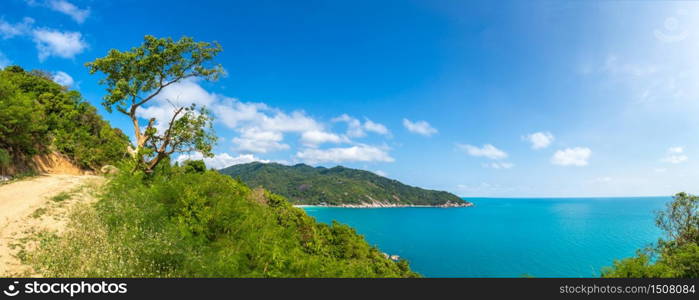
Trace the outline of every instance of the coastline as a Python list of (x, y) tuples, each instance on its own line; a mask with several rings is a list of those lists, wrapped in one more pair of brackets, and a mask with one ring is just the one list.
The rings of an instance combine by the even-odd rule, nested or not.
[(471, 202), (457, 203), (448, 202), (448, 203), (437, 205), (421, 205), (405, 204), (383, 203), (373, 203), (351, 204), (327, 205), (328, 204), (314, 205), (307, 205), (301, 204), (292, 206), (296, 207), (301, 208), (324, 207), (345, 208), (404, 208), (408, 207), (415, 208), (445, 208), (466, 207), (470, 207), (475, 205)]

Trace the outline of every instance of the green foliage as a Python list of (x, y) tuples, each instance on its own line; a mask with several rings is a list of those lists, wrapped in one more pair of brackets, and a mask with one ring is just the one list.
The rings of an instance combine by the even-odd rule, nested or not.
[(187, 173), (204, 173), (207, 169), (207, 168), (203, 160), (188, 160), (183, 163), (182, 167), (184, 168), (184, 172)]
[(99, 72), (105, 73), (106, 77), (100, 80), (100, 84), (106, 85), (108, 94), (104, 98), (103, 106), (111, 112), (113, 108), (128, 115), (133, 105), (150, 100), (154, 92), (161, 90), (166, 86), (185, 78), (196, 77), (211, 80), (217, 79), (223, 71), (220, 65), (206, 66), (222, 49), (218, 43), (196, 42), (191, 38), (185, 36), (176, 42), (169, 38), (156, 38), (147, 34), (143, 44), (128, 51), (110, 50), (107, 56), (86, 64), (92, 74)]
[(0, 168), (8, 167), (10, 164), (12, 160), (11, 161), (11, 157), (8, 151), (0, 148)]
[(336, 223), (329, 225), (318, 223), (302, 210), (292, 206), (283, 197), (259, 190), (252, 190), (241, 182), (213, 171), (199, 172), (187, 172), (185, 167), (172, 167), (170, 173), (158, 172), (144, 183), (142, 173), (121, 172), (111, 179), (95, 207), (78, 211), (68, 232), (62, 237), (46, 237), (37, 251), (30, 259), (44, 276), (95, 277), (415, 277), (405, 261), (397, 263), (385, 258), (379, 250), (369, 245), (350, 227)]
[(367, 171), (341, 167), (327, 168), (319, 167), (315, 168), (304, 164), (289, 166), (271, 163), (266, 164), (254, 162), (254, 163), (235, 165), (218, 171), (235, 178), (239, 178), (249, 185), (254, 187), (261, 186), (271, 191), (288, 197), (295, 204), (326, 204), (330, 205), (371, 203), (375, 201), (386, 203), (421, 205), (439, 205), (447, 203), (465, 203), (461, 198), (447, 192), (427, 190), (402, 184), (398, 181), (386, 178)]
[(655, 247), (648, 248), (643, 251), (639, 251), (635, 257), (615, 261), (613, 266), (602, 269), (602, 277), (645, 278), (670, 277), (675, 278), (699, 278), (699, 197), (682, 193), (678, 193), (671, 202), (667, 203), (665, 210), (657, 213), (656, 223), (665, 233), (667, 240), (661, 238)]
[(70, 193), (64, 192), (62, 192), (52, 197), (51, 200), (55, 202), (61, 202), (69, 199), (72, 197)]
[(95, 169), (105, 164), (113, 163), (125, 157), (128, 139), (120, 130), (112, 128), (100, 117), (95, 108), (83, 100), (78, 91), (70, 91), (50, 80), (50, 76), (38, 71), (26, 72), (20, 67), (12, 66), (0, 71), (0, 148), (5, 149), (14, 157), (43, 153), (54, 149), (68, 156), (81, 167)]
[(188, 78), (197, 78), (207, 80), (216, 80), (223, 72), (221, 65), (212, 65), (212, 60), (222, 49), (218, 43), (197, 42), (186, 36), (175, 42), (170, 38), (156, 38), (149, 35), (144, 37), (143, 44), (128, 51), (111, 50), (108, 55), (86, 64), (92, 74), (100, 72), (106, 75), (100, 80), (100, 84), (106, 85), (107, 93), (102, 104), (110, 113), (114, 109), (130, 117), (133, 123), (135, 135), (135, 156), (138, 168), (150, 173), (164, 158), (176, 152), (186, 152), (197, 151), (207, 156), (212, 156), (211, 150), (217, 139), (212, 130), (212, 117), (205, 108), (197, 108), (194, 104), (186, 107), (177, 107), (172, 101), (177, 99), (168, 99), (174, 108), (173, 116), (169, 121), (164, 132), (159, 132), (154, 125), (155, 119), (150, 119), (145, 129), (140, 128), (137, 110), (150, 101), (168, 86)]

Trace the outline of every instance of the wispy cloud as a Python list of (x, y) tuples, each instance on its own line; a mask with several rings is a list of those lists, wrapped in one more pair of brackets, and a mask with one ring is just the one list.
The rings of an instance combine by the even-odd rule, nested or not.
[(47, 6), (51, 9), (58, 12), (65, 14), (69, 16), (78, 23), (81, 25), (90, 14), (90, 9), (88, 8), (82, 9), (71, 3), (65, 0), (51, 0), (47, 2)]
[(74, 79), (68, 74), (62, 71), (58, 71), (52, 76), (53, 81), (63, 86), (69, 87), (73, 86), (74, 82)]
[(689, 159), (687, 155), (684, 154), (684, 148), (679, 146), (674, 146), (676, 147), (671, 147), (667, 149), (666, 154), (667, 155), (660, 160), (663, 162), (674, 164), (677, 164), (685, 162)]
[(33, 6), (45, 7), (52, 10), (66, 15), (73, 19), (76, 23), (82, 24), (87, 18), (90, 14), (90, 8), (81, 8), (71, 2), (67, 0), (24, 0), (28, 5)]
[(29, 34), (34, 23), (34, 19), (28, 17), (24, 17), (22, 22), (13, 24), (6, 21), (0, 18), (0, 36), (3, 39), (9, 39), (17, 36), (21, 36)]
[(411, 132), (425, 136), (430, 136), (437, 133), (437, 129), (433, 128), (428, 122), (424, 121), (419, 121), (413, 122), (408, 119), (404, 118), (403, 120), (403, 124), (406, 129)]
[(479, 147), (467, 144), (457, 144), (457, 148), (463, 150), (468, 154), (472, 156), (479, 157), (485, 157), (490, 159), (497, 160), (503, 159), (508, 157), (507, 153), (501, 150), (490, 144), (487, 144), (479, 148)]
[(346, 135), (352, 138), (365, 137), (367, 131), (382, 135), (390, 135), (390, 132), (385, 125), (378, 123), (374, 122), (366, 117), (363, 123), (359, 119), (352, 117), (347, 114), (343, 114), (333, 119), (332, 118), (332, 122), (343, 122), (347, 124), (347, 130)]
[(551, 159), (551, 162), (556, 165), (565, 166), (584, 166), (588, 165), (588, 161), (590, 157), (592, 152), (590, 148), (584, 147), (576, 147), (574, 148), (568, 148), (561, 150), (556, 151)]

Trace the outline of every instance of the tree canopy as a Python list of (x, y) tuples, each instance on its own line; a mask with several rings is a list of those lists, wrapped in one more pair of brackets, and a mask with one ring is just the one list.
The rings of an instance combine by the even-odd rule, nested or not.
[(157, 38), (149, 35), (144, 37), (144, 43), (127, 51), (110, 50), (107, 56), (86, 64), (92, 74), (100, 72), (106, 76), (99, 81), (106, 86), (107, 93), (103, 99), (102, 105), (110, 112), (116, 110), (128, 116), (132, 120), (135, 137), (135, 148), (131, 153), (138, 163), (137, 167), (149, 173), (166, 157), (176, 152), (186, 152), (197, 151), (207, 156), (212, 155), (211, 151), (216, 138), (212, 131), (212, 119), (208, 110), (203, 107), (197, 109), (196, 105), (178, 106), (167, 99), (173, 107), (171, 120), (158, 120), (167, 123), (163, 132), (158, 132), (154, 117), (149, 120), (144, 129), (139, 123), (138, 109), (154, 99), (167, 87), (186, 79), (193, 78), (208, 80), (217, 80), (223, 73), (223, 68), (211, 62), (222, 49), (218, 43), (196, 42), (191, 38), (184, 37), (177, 41), (170, 38)]
[(84, 100), (79, 92), (64, 87), (52, 81), (49, 74), (39, 71), (28, 72), (18, 66), (10, 66), (0, 71), (0, 150), (16, 161), (38, 154), (56, 151), (66, 155), (82, 168), (96, 169), (105, 164), (114, 163), (127, 156), (128, 138), (118, 129), (113, 128), (97, 114), (97, 109)]

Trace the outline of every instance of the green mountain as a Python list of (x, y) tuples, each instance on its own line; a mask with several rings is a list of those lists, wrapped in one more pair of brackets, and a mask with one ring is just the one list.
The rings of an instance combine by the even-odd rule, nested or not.
[(398, 181), (383, 177), (367, 171), (348, 168), (339, 166), (331, 168), (319, 167), (314, 167), (304, 164), (289, 166), (273, 163), (264, 163), (255, 162), (251, 163), (235, 165), (219, 170), (219, 172), (239, 179), (252, 187), (264, 187), (272, 192), (285, 196), (294, 204), (367, 207), (402, 206), (440, 206), (447, 207), (472, 205), (457, 196), (447, 192), (441, 191), (428, 190), (406, 185)]

